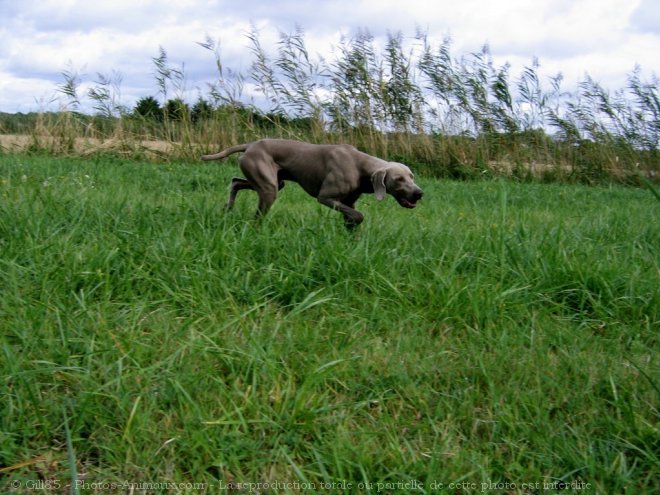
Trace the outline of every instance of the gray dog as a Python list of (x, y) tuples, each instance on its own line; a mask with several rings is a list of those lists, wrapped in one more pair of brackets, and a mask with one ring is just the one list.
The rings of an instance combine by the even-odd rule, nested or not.
[(362, 193), (374, 193), (377, 200), (382, 200), (387, 193), (393, 196), (403, 208), (414, 208), (424, 192), (415, 184), (412, 172), (407, 166), (394, 162), (388, 162), (361, 152), (349, 145), (319, 145), (290, 140), (266, 139), (255, 142), (234, 146), (215, 154), (202, 156), (202, 160), (222, 159), (236, 152), (244, 152), (239, 161), (241, 170), (247, 179), (234, 177), (231, 181), (229, 198), (226, 207), (231, 210), (239, 190), (248, 189), (256, 191), (259, 197), (257, 217), (266, 214), (287, 180), (297, 182), (307, 193), (316, 198), (322, 204), (339, 211), (343, 214), (346, 226), (351, 230), (363, 221), (364, 216), (353, 207)]

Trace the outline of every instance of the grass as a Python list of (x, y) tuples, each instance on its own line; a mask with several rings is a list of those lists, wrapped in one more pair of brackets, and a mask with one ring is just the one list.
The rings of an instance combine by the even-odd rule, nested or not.
[(0, 473), (4, 490), (27, 494), (48, 481), (50, 489), (68, 493), (71, 482), (78, 493), (120, 492), (215, 493), (234, 488), (279, 492), (373, 492), (390, 493), (481, 492), (506, 493), (658, 493), (658, 297), (659, 203), (646, 189), (489, 181), (467, 182), (421, 179), (426, 195), (416, 211), (401, 210), (390, 198), (380, 203), (367, 196), (357, 205), (367, 218), (356, 234), (345, 233), (339, 215), (313, 202), (297, 185), (286, 186), (270, 214), (257, 225), (251, 220), (257, 197), (242, 192), (231, 215), (222, 210), (229, 178), (236, 173), (235, 164), (171, 163), (160, 165), (100, 156), (83, 159), (24, 154), (0, 155)]

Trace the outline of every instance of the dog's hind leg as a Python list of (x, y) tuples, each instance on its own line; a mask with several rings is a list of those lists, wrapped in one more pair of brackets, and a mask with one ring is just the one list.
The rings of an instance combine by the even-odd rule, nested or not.
[(263, 216), (267, 213), (277, 197), (277, 186), (273, 185), (262, 185), (259, 191), (257, 191), (259, 198), (259, 202), (257, 211), (255, 217), (259, 218)]
[(237, 194), (239, 190), (248, 189), (254, 190), (254, 187), (246, 179), (238, 177), (234, 177), (231, 181), (229, 189), (229, 198), (225, 206), (226, 210), (231, 210), (235, 202)]
[(270, 155), (263, 150), (257, 149), (247, 151), (239, 160), (239, 165), (251, 188), (257, 192), (259, 199), (258, 208), (256, 214), (257, 218), (261, 217), (267, 213), (277, 197), (278, 190), (283, 187), (284, 181), (278, 177), (278, 167)]

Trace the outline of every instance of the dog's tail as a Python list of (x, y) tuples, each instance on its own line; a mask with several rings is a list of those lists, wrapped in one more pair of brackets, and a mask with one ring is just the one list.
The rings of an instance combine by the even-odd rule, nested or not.
[(234, 153), (245, 151), (248, 147), (250, 143), (244, 144), (234, 146), (226, 149), (216, 154), (204, 155), (200, 159), (206, 161), (213, 160), (217, 160), (222, 159)]

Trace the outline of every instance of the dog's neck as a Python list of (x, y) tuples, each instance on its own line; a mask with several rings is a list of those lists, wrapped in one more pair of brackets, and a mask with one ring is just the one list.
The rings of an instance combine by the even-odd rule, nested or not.
[(390, 167), (390, 163), (382, 159), (375, 157), (369, 155), (365, 153), (362, 153), (363, 157), (363, 160), (361, 164), (365, 174), (369, 176), (382, 169)]

